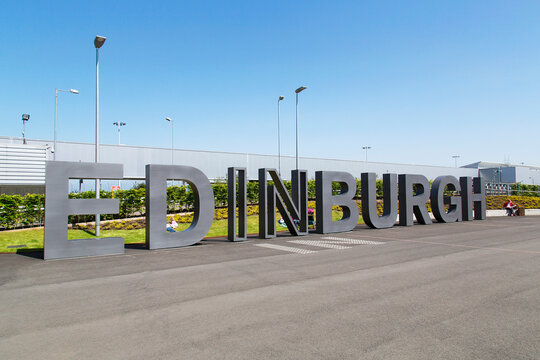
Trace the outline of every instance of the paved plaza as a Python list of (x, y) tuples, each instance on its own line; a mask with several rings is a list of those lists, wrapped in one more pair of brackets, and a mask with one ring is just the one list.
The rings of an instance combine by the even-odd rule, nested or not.
[(275, 239), (261, 240), (254, 236), (241, 243), (230, 243), (222, 239), (208, 239), (192, 247), (149, 251), (137, 245), (128, 247), (124, 255), (50, 261), (39, 260), (40, 253), (0, 254), (0, 359), (430, 359), (540, 359), (540, 216), (511, 217), (500, 217), (479, 221), (373, 230), (361, 225), (351, 232), (327, 235), (312, 234), (302, 237), (279, 236)]

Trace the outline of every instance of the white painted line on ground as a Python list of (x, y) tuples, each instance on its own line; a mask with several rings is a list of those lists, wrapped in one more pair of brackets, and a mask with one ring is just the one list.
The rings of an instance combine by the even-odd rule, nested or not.
[(316, 253), (317, 251), (310, 250), (298, 248), (279, 245), (266, 243), (261, 243), (263, 244), (253, 244), (256, 246), (268, 248), (278, 250), (295, 253), (301, 254), (305, 254)]
[(373, 241), (365, 240), (354, 239), (335, 237), (324, 237), (321, 239), (326, 240), (331, 240), (337, 242), (335, 243), (344, 244), (365, 245), (375, 245), (384, 244), (384, 242)]
[(339, 245), (337, 243), (328, 241), (312, 240), (293, 240), (291, 241), (287, 241), (290, 243), (319, 247), (334, 249), (348, 249), (351, 247), (347, 246)]

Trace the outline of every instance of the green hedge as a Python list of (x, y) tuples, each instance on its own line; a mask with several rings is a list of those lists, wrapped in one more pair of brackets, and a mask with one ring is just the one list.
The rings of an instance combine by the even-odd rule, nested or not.
[(0, 227), (10, 229), (10, 228), (26, 226), (38, 226), (43, 225), (44, 219), (44, 195), (40, 194), (28, 194), (25, 196), (0, 194)]
[[(28, 194), (24, 196), (16, 195), (2, 195), (0, 197), (0, 228), (7, 229), (18, 227), (43, 225), (44, 217), (45, 197), (41, 194)], [(114, 197), (120, 199), (120, 213), (115, 215), (108, 214), (102, 215), (102, 219), (107, 220), (132, 217), (145, 215), (145, 189), (143, 185), (133, 189), (115, 191)], [(167, 207), (168, 213), (188, 212), (193, 210), (194, 204), (193, 193), (188, 186), (172, 186), (167, 188)], [(526, 207), (540, 207), (532, 204), (540, 203), (540, 197), (531, 197), (535, 191), (540, 190), (540, 186), (514, 184), (515, 188), (520, 190), (524, 196), (516, 199), (518, 203), (526, 203)], [(216, 207), (227, 207), (228, 187), (225, 181), (212, 184)], [(247, 194), (248, 204), (258, 204), (258, 182), (247, 182)], [(94, 215), (70, 215), (68, 221), (72, 224), (83, 222), (89, 222), (94, 220)], [(95, 198), (95, 191), (68, 194), (70, 198), (85, 199)], [(308, 180), (308, 198), (315, 199), (315, 180)], [(488, 199), (488, 208), (500, 208), (500, 200)], [(382, 198), (382, 180), (377, 180), (377, 196)], [(112, 198), (114, 193), (107, 191), (100, 191), (101, 198)], [(340, 188), (338, 183), (332, 183), (334, 193), (338, 193)], [(357, 178), (357, 198), (359, 198), (361, 185)], [(291, 181), (284, 182), (287, 189), (291, 191)]]
[(530, 197), (539, 197), (540, 195), (540, 185), (527, 185), (519, 183), (517, 183), (512, 185), (512, 194), (517, 196)]
[[(0, 228), (9, 229), (28, 226), (41, 226), (44, 222), (44, 194), (28, 194), (24, 196), (16, 195), (0, 195)], [(145, 186), (138, 186), (137, 188), (126, 190), (121, 190), (114, 192), (114, 198), (120, 199), (120, 213), (115, 215), (105, 214), (100, 218), (107, 220), (145, 215)], [(188, 186), (169, 186), (167, 190), (167, 213), (187, 212), (192, 211), (194, 207), (193, 193)], [(228, 202), (228, 184), (224, 181), (212, 183), (216, 207), (226, 207)], [(247, 182), (247, 198), (249, 204), (257, 204), (259, 191), (258, 182)], [(69, 215), (68, 223), (74, 224), (84, 222), (90, 222), (94, 220), (94, 215)], [(68, 198), (77, 199), (90, 199), (95, 198), (95, 191), (87, 191), (79, 193), (70, 193)], [(315, 180), (308, 180), (308, 197), (312, 199), (315, 197)], [(113, 198), (113, 192), (100, 190), (100, 198)], [(382, 196), (382, 181), (377, 181), (377, 194)], [(333, 183), (333, 192), (339, 192), (339, 183)], [(284, 181), (286, 188), (291, 191), (291, 181)], [(360, 183), (357, 179), (358, 187), (360, 189)], [(359, 189), (357, 196), (361, 193)]]

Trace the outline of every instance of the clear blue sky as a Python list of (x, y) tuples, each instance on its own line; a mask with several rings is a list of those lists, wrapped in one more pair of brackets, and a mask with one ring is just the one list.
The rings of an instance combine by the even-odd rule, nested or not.
[(368, 160), (454, 166), (453, 154), (460, 155), (459, 164), (483, 160), (540, 165), (538, 143), (540, 128), (540, 3), (536, 1), (206, 1), (3, 1), (0, 13), (0, 117), (3, 136), (21, 136), (21, 113), (32, 115), (26, 131), (29, 138), (53, 139), (54, 89), (78, 88), (80, 95), (60, 94), (58, 140), (94, 142), (95, 66), (94, 36), (99, 34), (108, 38), (100, 53), (101, 143), (116, 143), (116, 131), (111, 122), (124, 120), (128, 125), (122, 129), (122, 144), (170, 147), (170, 127), (164, 117), (175, 118), (175, 145), (179, 148), (277, 154), (277, 97), (285, 95), (281, 108), (283, 154), (295, 154), (295, 112), (294, 89), (303, 84), (309, 88), (300, 95), (300, 155), (330, 158), (364, 159), (363, 145), (372, 146)]

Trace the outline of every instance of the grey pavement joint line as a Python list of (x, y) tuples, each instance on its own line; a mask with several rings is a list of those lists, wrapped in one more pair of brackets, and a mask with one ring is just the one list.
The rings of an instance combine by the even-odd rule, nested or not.
[(255, 244), (255, 246), (263, 247), (278, 250), (295, 253), (301, 254), (305, 254), (316, 253), (317, 251), (310, 250), (293, 247), (284, 246), (280, 245), (265, 243), (261, 244)]

